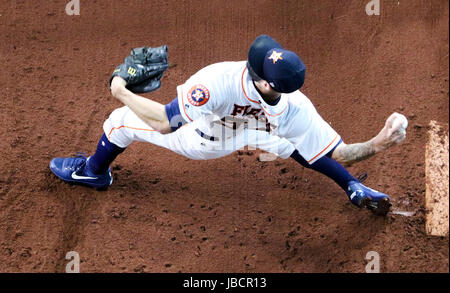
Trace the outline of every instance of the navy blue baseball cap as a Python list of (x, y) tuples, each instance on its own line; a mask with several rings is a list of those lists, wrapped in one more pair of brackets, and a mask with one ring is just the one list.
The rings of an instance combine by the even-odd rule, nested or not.
[(278, 48), (276, 48), (271, 50), (266, 54), (263, 66), (264, 78), (275, 91), (282, 93), (290, 93), (299, 89), (303, 86), (305, 78), (306, 68), (301, 59), (293, 52)]
[(268, 35), (259, 35), (252, 44), (249, 51), (247, 66), (251, 75), (254, 79), (257, 77), (266, 80), (275, 91), (282, 93), (290, 93), (299, 89), (303, 86), (305, 78), (306, 67), (300, 58), (293, 52), (286, 50), (276, 41)]

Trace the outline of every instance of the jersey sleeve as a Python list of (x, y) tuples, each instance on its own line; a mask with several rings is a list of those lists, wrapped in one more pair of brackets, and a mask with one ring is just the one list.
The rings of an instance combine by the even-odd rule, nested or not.
[(308, 99), (296, 105), (290, 111), (288, 120), (286, 133), (284, 136), (287, 140), (293, 144), (296, 149), (309, 164), (312, 164), (319, 159), (324, 156), (336, 146), (337, 146), (341, 139), (340, 135), (322, 118)]
[(191, 122), (201, 117), (214, 114), (215, 111), (218, 105), (218, 98), (220, 91), (214, 82), (209, 81), (204, 76), (204, 74), (197, 74), (193, 76), (182, 85), (177, 87), (180, 111), (183, 117), (187, 122)]

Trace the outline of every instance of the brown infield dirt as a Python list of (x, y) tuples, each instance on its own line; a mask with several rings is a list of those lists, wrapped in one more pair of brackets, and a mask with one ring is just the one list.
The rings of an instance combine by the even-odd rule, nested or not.
[[(367, 251), (380, 253), (381, 272), (449, 272), (449, 237), (427, 237), (425, 230), (425, 148), (429, 121), (436, 120), (448, 130), (449, 110), (449, 4), (448, 0), (381, 1), (381, 15), (368, 17), (365, 12), (366, 1), (353, 0), (289, 1), (99, 1), (81, 1), (81, 16), (65, 15), (66, 0), (41, 1), (1, 0), (0, 5), (1, 106), (0, 149), (0, 272), (65, 272), (67, 251), (76, 251), (81, 256), (81, 272), (365, 272)], [(368, 140), (379, 132), (387, 117), (396, 110), (410, 119), (406, 142), (349, 169), (353, 174), (368, 173), (367, 185), (391, 195), (394, 211), (414, 212), (412, 217), (391, 213), (381, 218), (351, 205), (343, 191), (328, 178), (302, 167), (292, 160), (257, 161), (259, 151), (240, 151), (220, 160), (192, 161), (151, 144), (135, 143), (112, 164), (115, 183), (106, 191), (100, 192), (85, 187), (68, 185), (55, 177), (47, 167), (52, 157), (73, 155), (77, 151), (92, 153), (102, 132), (102, 123), (111, 111), (122, 105), (109, 94), (108, 82), (111, 72), (134, 47), (168, 45), (171, 68), (166, 72), (161, 90), (145, 95), (165, 104), (176, 96), (175, 88), (198, 70), (212, 63), (229, 60), (245, 60), (249, 46), (256, 36), (263, 33), (271, 35), (287, 48), (298, 53), (308, 67), (307, 80), (303, 91), (313, 102), (323, 117), (350, 143)]]

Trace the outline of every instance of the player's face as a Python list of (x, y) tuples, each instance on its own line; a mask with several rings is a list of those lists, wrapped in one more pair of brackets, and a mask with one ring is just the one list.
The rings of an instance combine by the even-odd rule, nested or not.
[(264, 99), (267, 100), (274, 100), (278, 98), (281, 94), (281, 93), (274, 91), (267, 81), (263, 80), (260, 80), (255, 82), (256, 87), (257, 87), (263, 96)]

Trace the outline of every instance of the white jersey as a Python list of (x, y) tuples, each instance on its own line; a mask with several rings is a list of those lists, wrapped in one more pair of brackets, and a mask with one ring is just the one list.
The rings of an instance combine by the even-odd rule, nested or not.
[(230, 133), (217, 126), (239, 129), (243, 127), (267, 132), (282, 139), (289, 141), (308, 162), (312, 163), (333, 148), (340, 140), (340, 136), (321, 118), (308, 98), (299, 91), (288, 94), (282, 94), (278, 103), (274, 106), (267, 104), (258, 92), (246, 67), (246, 61), (240, 62), (224, 62), (211, 65), (202, 69), (177, 88), (179, 105), (182, 116), (187, 121), (193, 121), (208, 115), (212, 116), (213, 124), (205, 123), (199, 129), (209, 136), (223, 138), (223, 133)]
[(104, 123), (104, 130), (110, 141), (120, 147), (126, 147), (134, 141), (145, 141), (164, 147), (192, 159), (212, 159), (222, 157), (244, 147), (258, 148), (282, 158), (288, 158), (296, 149), (310, 165), (326, 154), (340, 142), (340, 136), (320, 116), (308, 98), (299, 91), (289, 94), (283, 94), (275, 106), (268, 105), (258, 93), (246, 67), (246, 62), (225, 62), (211, 65), (202, 69), (177, 88), (179, 106), (183, 119), (189, 123), (181, 127), (177, 131), (164, 135), (157, 132), (140, 119), (126, 106), (114, 111)]

